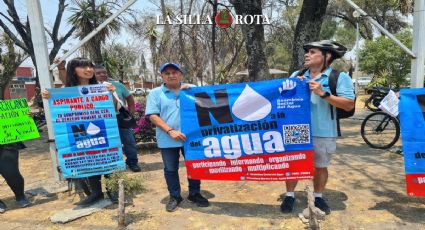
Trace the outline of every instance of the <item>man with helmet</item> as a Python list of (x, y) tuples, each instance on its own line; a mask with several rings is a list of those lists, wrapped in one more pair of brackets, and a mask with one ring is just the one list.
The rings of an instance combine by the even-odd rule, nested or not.
[[(295, 72), (290, 77), (297, 77), (302, 80), (308, 80), (311, 93), (310, 105), (311, 111), (311, 129), (313, 138), (314, 156), (314, 176), (313, 180), (314, 188), (315, 206), (329, 215), (330, 209), (326, 202), (322, 197), (322, 193), (325, 188), (328, 177), (328, 172), (327, 168), (331, 160), (331, 156), (336, 150), (337, 125), (336, 120), (336, 107), (348, 111), (353, 110), (355, 96), (352, 82), (350, 77), (345, 72), (340, 72), (336, 84), (336, 95), (333, 95), (329, 86), (329, 77), (332, 71), (331, 64), (334, 60), (342, 57), (347, 50), (344, 46), (336, 42), (328, 40), (316, 41), (304, 45), (303, 47), (306, 52), (304, 56), (305, 60), (303, 69)], [(287, 193), (281, 205), (281, 212), (288, 213), (293, 211), (295, 200), (294, 191), (297, 184), (296, 180), (286, 182)]]

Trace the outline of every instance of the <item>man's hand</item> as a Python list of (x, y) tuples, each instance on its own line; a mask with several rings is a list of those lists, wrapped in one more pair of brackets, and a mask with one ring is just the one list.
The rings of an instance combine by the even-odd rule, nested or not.
[(108, 90), (109, 91), (113, 93), (117, 90), (116, 89), (114, 85), (110, 83), (106, 82), (103, 82), (103, 83), (106, 87)]
[(182, 90), (186, 90), (190, 88), (190, 85), (188, 84), (183, 84), (180, 89)]
[(178, 141), (186, 141), (186, 136), (182, 133), (176, 130), (172, 130), (167, 133), (175, 140)]
[(313, 80), (312, 79), (309, 83), (309, 87), (311, 91), (312, 90), (314, 94), (319, 95), (317, 96), (322, 96), (325, 92), (323, 91), (322, 86), (320, 83)]
[(298, 79), (302, 81), (306, 79), (307, 78), (303, 75), (301, 76), (296, 76), (297, 78)]

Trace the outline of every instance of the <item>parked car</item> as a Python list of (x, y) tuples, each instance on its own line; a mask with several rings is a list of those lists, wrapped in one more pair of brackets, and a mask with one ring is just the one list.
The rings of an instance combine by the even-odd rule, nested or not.
[(143, 95), (145, 91), (143, 88), (135, 88), (131, 93), (135, 95)]
[(134, 95), (147, 95), (150, 91), (150, 89), (146, 88), (136, 88), (132, 91), (129, 91)]
[(363, 87), (367, 86), (371, 81), (372, 80), (371, 77), (359, 77), (356, 82), (356, 79), (352, 79), (354, 86), (356, 83), (357, 81), (358, 86)]

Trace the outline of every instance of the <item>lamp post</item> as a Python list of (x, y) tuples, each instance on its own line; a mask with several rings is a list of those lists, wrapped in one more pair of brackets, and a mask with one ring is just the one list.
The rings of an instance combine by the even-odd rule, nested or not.
[(359, 75), (358, 70), (358, 65), (359, 47), (359, 20), (360, 16), (361, 16), (359, 12), (355, 10), (353, 13), (353, 16), (356, 20), (356, 35), (355, 52), (355, 56), (356, 54), (355, 61), (355, 68), (354, 72), (355, 86), (355, 91), (357, 94), (358, 90), (358, 79)]

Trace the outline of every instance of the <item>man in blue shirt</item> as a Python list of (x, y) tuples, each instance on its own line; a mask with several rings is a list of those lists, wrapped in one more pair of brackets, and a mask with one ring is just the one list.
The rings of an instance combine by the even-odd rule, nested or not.
[[(336, 89), (337, 95), (332, 95), (329, 86), (329, 76), (332, 70), (329, 66), (333, 60), (340, 58), (344, 55), (347, 49), (340, 44), (333, 41), (324, 40), (322, 41), (309, 43), (304, 45), (305, 55), (305, 69), (293, 73), (291, 77), (308, 80), (311, 92), (311, 100), (310, 104), (314, 155), (314, 177), (313, 181), (314, 185), (315, 206), (322, 210), (327, 214), (330, 214), (330, 209), (326, 202), (322, 197), (322, 193), (325, 188), (328, 177), (328, 172), (327, 168), (331, 160), (331, 156), (336, 150), (337, 125), (336, 122), (336, 107), (348, 111), (354, 109), (354, 98), (355, 98), (353, 86), (351, 79), (346, 73), (341, 72), (338, 78)], [(286, 182), (287, 193), (281, 205), (281, 211), (284, 213), (292, 212), (295, 202), (294, 191), (297, 184), (296, 180)], [(329, 107), (332, 106), (332, 111)]]
[[(172, 63), (165, 63), (160, 66), (161, 76), (164, 82), (161, 86), (154, 89), (149, 93), (147, 100), (146, 110), (145, 114), (149, 116), (150, 121), (156, 126), (156, 130), (157, 144), (161, 151), (162, 158), (164, 165), (164, 174), (170, 196), (170, 199), (166, 206), (166, 210), (170, 212), (175, 211), (182, 201), (180, 184), (178, 171), (180, 151), (184, 157), (183, 144), (187, 137), (181, 132), (180, 113), (180, 105), (179, 94), (181, 89), (183, 88), (181, 82), (183, 78), (183, 74), (178, 64)], [(205, 207), (209, 206), (209, 201), (200, 194), (200, 180), (196, 180), (188, 179), (189, 187), (189, 193), (188, 200), (195, 203), (199, 207)]]

